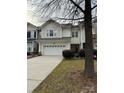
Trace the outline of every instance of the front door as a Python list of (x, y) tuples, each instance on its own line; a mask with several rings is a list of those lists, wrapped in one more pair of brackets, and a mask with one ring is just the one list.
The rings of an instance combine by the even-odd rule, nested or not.
[(79, 50), (79, 44), (71, 44), (71, 50), (77, 53)]

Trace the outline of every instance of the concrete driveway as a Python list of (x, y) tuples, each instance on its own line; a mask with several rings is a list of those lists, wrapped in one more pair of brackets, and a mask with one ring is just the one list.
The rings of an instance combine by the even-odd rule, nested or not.
[(59, 63), (62, 61), (63, 57), (61, 56), (39, 56), (41, 57), (37, 57), (26, 60), (28, 61), (27, 64), (27, 93), (32, 93), (33, 90), (47, 77)]

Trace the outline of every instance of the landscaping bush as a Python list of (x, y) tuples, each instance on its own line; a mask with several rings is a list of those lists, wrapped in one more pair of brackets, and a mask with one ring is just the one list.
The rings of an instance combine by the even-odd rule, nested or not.
[(97, 50), (95, 48), (93, 51), (93, 58), (96, 59), (97, 59)]
[(81, 57), (85, 57), (85, 52), (82, 48), (79, 52), (79, 56)]
[(95, 48), (93, 51), (94, 56), (95, 55), (97, 55), (97, 50)]
[[(83, 49), (82, 48), (79, 52), (80, 57), (85, 57), (85, 50)], [(96, 59), (97, 59), (97, 50), (95, 48), (93, 51), (93, 58)]]
[(33, 55), (38, 55), (38, 52), (33, 52)]
[(31, 55), (31, 53), (29, 52), (27, 52), (27, 55)]
[(42, 55), (41, 52), (38, 52), (38, 56), (41, 56)]
[(64, 50), (62, 55), (63, 55), (64, 58), (69, 59), (73, 58), (74, 56), (74, 52), (71, 50)]

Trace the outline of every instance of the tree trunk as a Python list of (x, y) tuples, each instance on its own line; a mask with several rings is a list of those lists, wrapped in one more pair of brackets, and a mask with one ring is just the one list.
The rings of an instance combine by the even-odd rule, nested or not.
[(84, 71), (86, 75), (93, 75), (94, 71), (94, 67), (93, 56), (93, 47), (92, 32), (92, 22), (91, 7), (91, 0), (85, 0), (85, 12), (84, 16), (85, 20), (84, 18), (85, 22), (85, 38), (86, 42), (85, 47), (85, 71)]

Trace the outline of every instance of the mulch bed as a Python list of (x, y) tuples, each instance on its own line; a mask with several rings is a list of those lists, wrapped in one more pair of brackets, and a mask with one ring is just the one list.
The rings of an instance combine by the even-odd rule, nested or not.
[(34, 58), (34, 57), (38, 57), (40, 55), (27, 55), (27, 59)]

